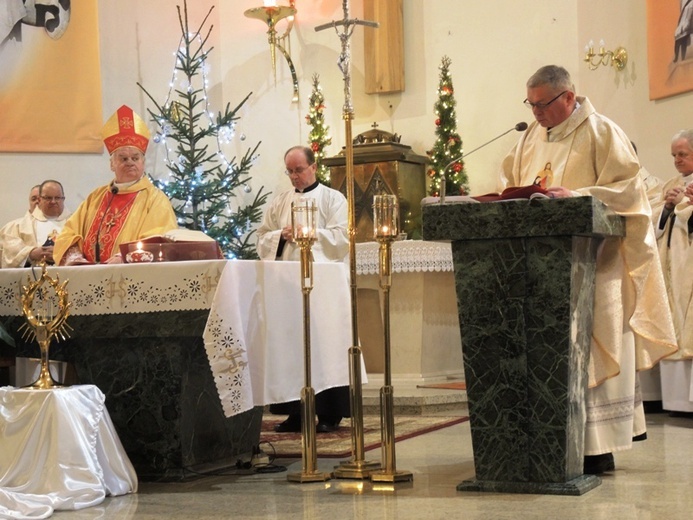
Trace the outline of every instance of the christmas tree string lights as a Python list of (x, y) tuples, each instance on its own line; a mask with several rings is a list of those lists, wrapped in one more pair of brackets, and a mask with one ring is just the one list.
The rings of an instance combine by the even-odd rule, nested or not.
[[(175, 63), (166, 100), (159, 104), (142, 85), (137, 83), (156, 107), (156, 111), (147, 109), (157, 127), (153, 141), (165, 147), (165, 164), (169, 174), (166, 178), (152, 180), (171, 199), (180, 227), (202, 231), (218, 242), (226, 258), (252, 259), (256, 257), (252, 226), (261, 219), (261, 208), (269, 195), (260, 188), (250, 203), (232, 203), (252, 191), (249, 170), (258, 157), (259, 142), (252, 148), (248, 148), (240, 159), (227, 159), (221, 147), (234, 141), (238, 112), (252, 94), (248, 94), (234, 109), (228, 103), (223, 111), (215, 113), (210, 108), (208, 92), (208, 56), (212, 49), (204, 50), (212, 28), (207, 29), (203, 36), (202, 31), (214, 7), (210, 9), (198, 29), (191, 33), (189, 29), (186, 1), (183, 11), (177, 6), (182, 36), (175, 57)], [(245, 137), (242, 133), (239, 138), (244, 141)]]

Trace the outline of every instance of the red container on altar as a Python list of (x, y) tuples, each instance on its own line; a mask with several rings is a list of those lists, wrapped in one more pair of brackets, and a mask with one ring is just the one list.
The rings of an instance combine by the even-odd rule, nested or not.
[(134, 242), (119, 245), (122, 257), (126, 263), (142, 263), (159, 262), (224, 259), (223, 254), (217, 242), (212, 239), (201, 241), (174, 240), (167, 236), (154, 236)]

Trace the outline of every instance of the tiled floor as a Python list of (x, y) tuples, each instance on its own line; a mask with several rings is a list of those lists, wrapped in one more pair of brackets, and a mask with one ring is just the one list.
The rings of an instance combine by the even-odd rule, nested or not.
[[(141, 483), (139, 494), (107, 499), (101, 506), (74, 512), (57, 512), (55, 519), (152, 519), (156, 518), (196, 520), (227, 518), (258, 519), (376, 519), (391, 520), (461, 518), (467, 520), (485, 519), (573, 519), (586, 520), (661, 519), (674, 520), (691, 518), (693, 504), (693, 419), (669, 417), (666, 413), (648, 415), (648, 441), (637, 443), (631, 451), (616, 454), (616, 471), (603, 477), (602, 485), (582, 496), (525, 495), (457, 492), (456, 484), (474, 476), (469, 423), (464, 423), (400, 442), (396, 444), (397, 468), (414, 472), (413, 483), (390, 485), (373, 484), (367, 481), (334, 480), (313, 484), (287, 483), (286, 472), (267, 474), (242, 474), (206, 477), (187, 483)], [(301, 460), (277, 460), (275, 464), (284, 465), (293, 473), (301, 470)], [(335, 459), (318, 459), (319, 469), (330, 472), (335, 463)], [(366, 452), (366, 460), (380, 460), (380, 450)]]

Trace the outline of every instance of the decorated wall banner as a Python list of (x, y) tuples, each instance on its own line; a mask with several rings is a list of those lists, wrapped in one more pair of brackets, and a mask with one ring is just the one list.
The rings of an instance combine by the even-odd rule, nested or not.
[(58, 152), (101, 153), (103, 144), (100, 137), (102, 113), (97, 4), (92, 0), (3, 0), (0, 9), (0, 123), (0, 152)]
[(651, 100), (656, 100), (693, 90), (693, 0), (648, 0), (647, 7), (649, 86)]

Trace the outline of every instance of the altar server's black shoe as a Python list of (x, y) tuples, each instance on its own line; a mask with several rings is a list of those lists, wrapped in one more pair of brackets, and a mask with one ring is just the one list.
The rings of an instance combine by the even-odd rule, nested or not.
[(584, 474), (600, 475), (606, 472), (613, 471), (615, 470), (615, 465), (614, 458), (612, 453), (603, 454), (592, 456), (584, 456)]
[(296, 433), (301, 432), (301, 420), (300, 415), (289, 415), (289, 417), (284, 421), (278, 424), (274, 428), (275, 432), (282, 433)]
[(341, 421), (341, 417), (331, 417), (333, 416), (324, 417), (318, 416), (318, 423), (316, 427), (316, 432), (321, 433), (328, 433), (336, 431), (339, 429), (339, 425)]

